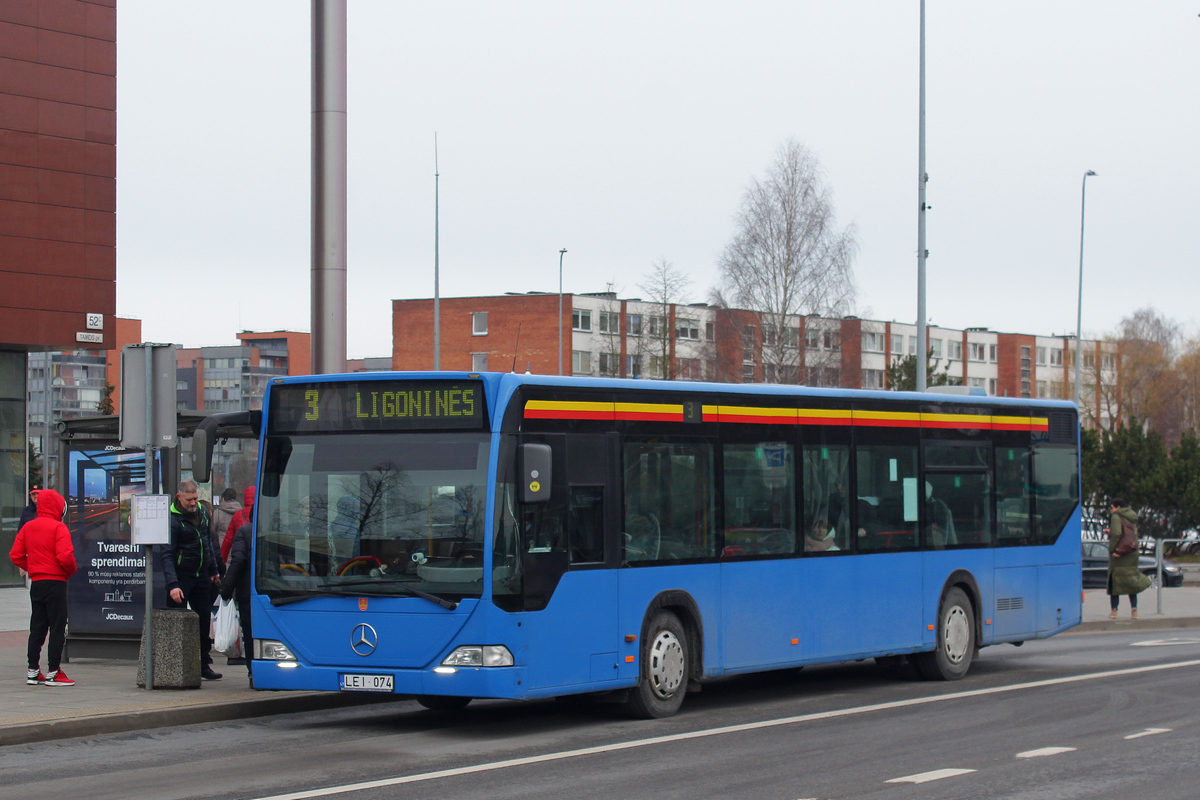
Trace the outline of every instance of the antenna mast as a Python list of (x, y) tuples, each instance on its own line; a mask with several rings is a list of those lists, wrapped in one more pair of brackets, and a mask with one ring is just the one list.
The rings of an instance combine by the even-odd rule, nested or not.
[(434, 342), (433, 371), (440, 371), (440, 314), (439, 275), (439, 204), (440, 174), (438, 168), (437, 145), (437, 135), (435, 131), (435, 242), (434, 265), (434, 288), (433, 311)]

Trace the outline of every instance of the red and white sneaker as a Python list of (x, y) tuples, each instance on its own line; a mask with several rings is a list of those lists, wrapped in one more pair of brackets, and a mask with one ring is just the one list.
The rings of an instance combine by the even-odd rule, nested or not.
[(65, 672), (60, 669), (50, 673), (45, 679), (45, 686), (64, 687), (75, 686), (75, 681), (66, 676)]
[(44, 685), (47, 680), (46, 676), (41, 672), (40, 668), (38, 669), (32, 669), (27, 671), (27, 685)]

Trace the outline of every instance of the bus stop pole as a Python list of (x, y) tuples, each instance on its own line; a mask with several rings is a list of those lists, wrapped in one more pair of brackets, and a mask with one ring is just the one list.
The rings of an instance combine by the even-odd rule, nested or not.
[[(154, 413), (154, 393), (153, 348), (145, 347), (143, 351), (145, 367), (145, 472), (144, 493), (148, 495), (153, 492), (154, 449), (153, 445)], [(144, 670), (146, 691), (152, 691), (154, 687), (152, 619), (153, 605), (153, 546), (147, 543), (144, 547), (145, 557), (145, 659)]]

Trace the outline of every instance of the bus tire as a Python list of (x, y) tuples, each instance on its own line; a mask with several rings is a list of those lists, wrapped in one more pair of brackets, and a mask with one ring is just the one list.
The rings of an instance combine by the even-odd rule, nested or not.
[(975, 651), (975, 621), (972, 604), (965, 592), (956, 587), (946, 592), (940, 604), (937, 622), (937, 645), (935, 651), (917, 654), (915, 658), (920, 674), (927, 680), (959, 680), (967, 674)]
[(669, 611), (658, 611), (647, 628), (648, 635), (642, 640), (638, 685), (631, 689), (626, 704), (626, 712), (634, 718), (649, 719), (669, 717), (678, 711), (686, 694), (690, 669), (687, 634), (678, 617)]
[(419, 704), (427, 709), (437, 711), (459, 711), (465, 709), (471, 701), (472, 697), (450, 696), (430, 696), (422, 695), (415, 698)]

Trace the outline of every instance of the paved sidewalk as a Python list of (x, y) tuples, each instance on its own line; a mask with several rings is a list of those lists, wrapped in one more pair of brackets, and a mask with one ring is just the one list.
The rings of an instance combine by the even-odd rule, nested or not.
[[(64, 664), (62, 669), (78, 683), (72, 687), (28, 686), (25, 682), (29, 613), (28, 592), (23, 588), (4, 588), (0, 590), (0, 746), (177, 725), (238, 719), (383, 701), (376, 695), (317, 692), (257, 692), (249, 688), (246, 666), (227, 666), (225, 656), (214, 653), (214, 668), (225, 676), (219, 681), (203, 681), (200, 690), (157, 689), (149, 692), (136, 686), (138, 663), (133, 660), (78, 658)], [(41, 668), (46, 669), (44, 648)]]
[[(244, 666), (226, 666), (224, 656), (216, 655), (214, 667), (225, 675), (222, 681), (204, 681), (201, 690), (143, 690), (136, 687), (136, 662), (113, 659), (74, 659), (63, 667), (78, 684), (68, 688), (28, 687), (24, 682), (29, 608), (27, 591), (22, 588), (0, 590), (0, 746), (185, 724), (209, 722), (395, 700), (399, 697), (358, 694), (310, 692), (255, 692), (249, 688)], [(1139, 596), (1140, 620), (1131, 621), (1127, 601), (1122, 599), (1121, 618), (1109, 621), (1109, 601), (1102, 589), (1085, 591), (1082, 623), (1070, 633), (1200, 627), (1200, 585), (1163, 589), (1163, 614), (1158, 616), (1156, 591), (1148, 590)]]

